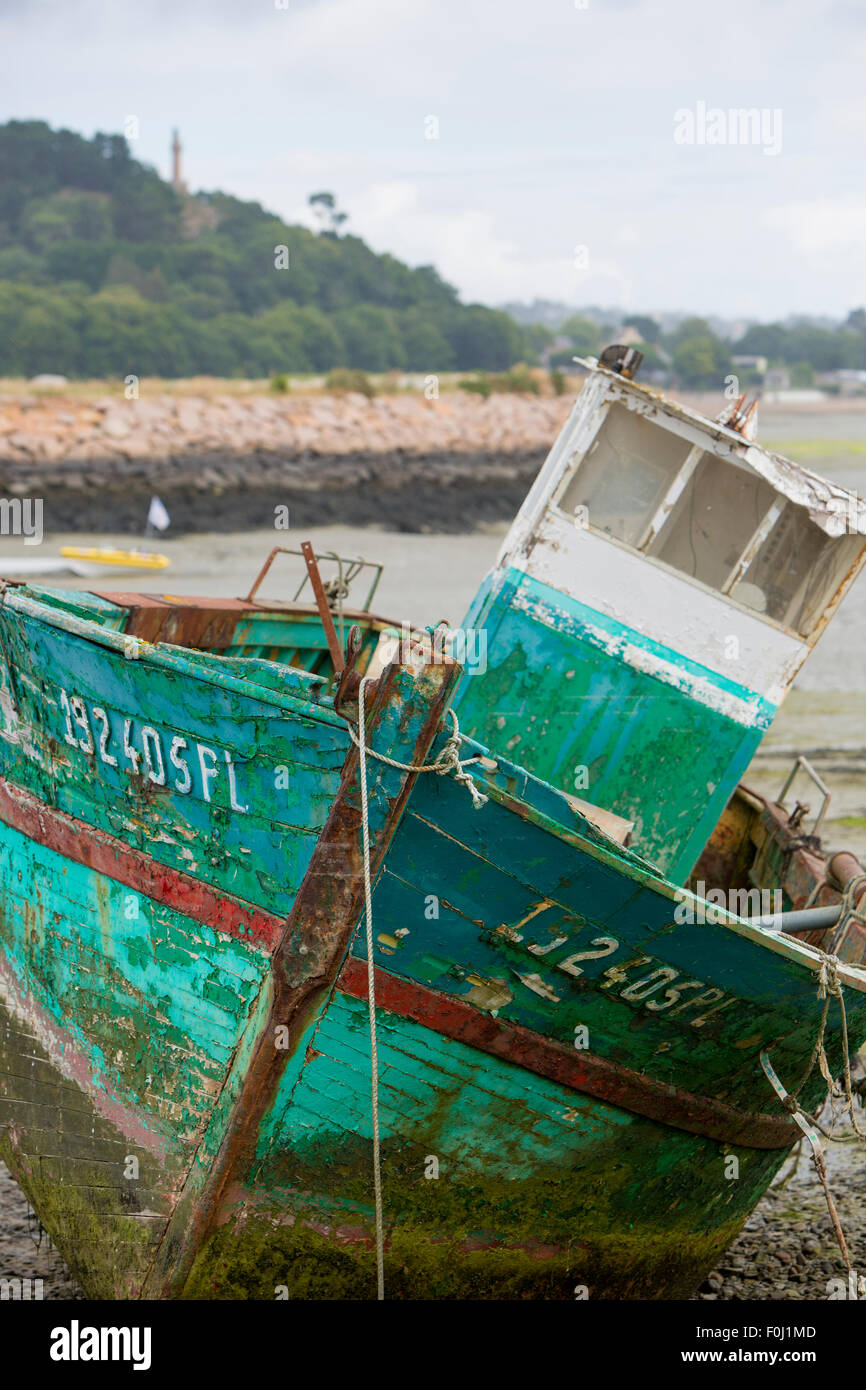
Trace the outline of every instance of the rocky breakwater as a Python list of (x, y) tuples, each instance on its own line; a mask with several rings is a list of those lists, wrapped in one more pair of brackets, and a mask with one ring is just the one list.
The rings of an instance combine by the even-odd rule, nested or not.
[(42, 498), (44, 530), (142, 533), (150, 497), (158, 494), (171, 516), (172, 533), (274, 527), (279, 508), (288, 508), (291, 527), (331, 523), (383, 525), (406, 531), (470, 531), (480, 524), (513, 516), (573, 403), (572, 398), (495, 395), (486, 399), (456, 391), (430, 401), (419, 395), (286, 396), (218, 393), (205, 395), (149, 394), (143, 382), (139, 400), (115, 395), (82, 400), (80, 390), (66, 394), (0, 396), (0, 497)]

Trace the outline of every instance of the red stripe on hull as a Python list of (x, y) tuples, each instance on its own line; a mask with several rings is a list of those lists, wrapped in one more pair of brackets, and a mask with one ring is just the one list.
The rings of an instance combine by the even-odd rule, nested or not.
[[(692, 1094), (585, 1051), (571, 1050), (528, 1029), (493, 1018), (460, 1000), (376, 968), (377, 1004), (382, 1008), (533, 1073), (638, 1115), (724, 1143), (764, 1149), (787, 1148), (797, 1139), (797, 1129), (787, 1117), (744, 1113), (717, 1101)], [(41, 802), (37, 797), (0, 778), (0, 820), (37, 842), (217, 931), (251, 943), (272, 953), (283, 935), (285, 920), (216, 890), (192, 876), (163, 865), (112, 836)], [(355, 998), (367, 997), (366, 964), (350, 956), (339, 975), (338, 988)]]
[(0, 778), (0, 819), (32, 840), (57, 852), (66, 858), (91, 868), (215, 930), (273, 952), (284, 930), (284, 919), (256, 908), (213, 888), (195, 877), (163, 865), (120, 840), (80, 820), (48, 806), (30, 793)]
[[(695, 1095), (585, 1051), (570, 1049), (529, 1029), (491, 1017), (468, 1004), (377, 968), (375, 972), (376, 1006), (423, 1025), (436, 1032), (611, 1105), (667, 1125), (724, 1143), (760, 1149), (789, 1148), (799, 1134), (790, 1118), (742, 1112), (720, 1102)], [(367, 967), (365, 962), (350, 956), (338, 979), (338, 989), (359, 1000), (367, 997)]]

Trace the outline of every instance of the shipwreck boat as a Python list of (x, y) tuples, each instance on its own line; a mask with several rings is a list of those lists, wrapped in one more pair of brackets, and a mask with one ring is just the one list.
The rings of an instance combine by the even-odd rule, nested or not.
[[(773, 1178), (827, 1087), (818, 1070), (800, 1084), (826, 1010), (820, 990), (844, 991), (848, 1033), (833, 999), (823, 1039), (832, 1069), (866, 1037), (866, 978), (857, 906), (865, 883), (855, 860), (826, 858), (792, 810), (736, 789), (699, 846), (686, 833), (671, 862), (693, 861), (712, 890), (777, 889), (808, 915), (760, 919), (715, 905), (626, 844), (634, 826), (591, 787), (579, 798), (458, 731), (452, 711), (463, 671), (427, 633), (407, 641), (366, 607), (349, 610), (342, 575), (326, 587), (308, 546), (305, 555), (316, 601), (220, 600), (5, 586), (0, 610), (0, 1153), (91, 1298), (366, 1298), (470, 1298), (685, 1297), (696, 1287)], [(692, 770), (679, 763), (693, 805), (711, 797), (697, 739)], [(797, 1090), (797, 1115), (776, 1091)]]
[(641, 354), (613, 346), (591, 370), (576, 404), (505, 540), (498, 559), (463, 622), (485, 634), (486, 664), (466, 673), (456, 701), (464, 730), (565, 791), (572, 791), (634, 823), (632, 847), (683, 883), (795, 677), (863, 565), (866, 542), (866, 502), (754, 441), (755, 413), (735, 400), (713, 421), (630, 378)]

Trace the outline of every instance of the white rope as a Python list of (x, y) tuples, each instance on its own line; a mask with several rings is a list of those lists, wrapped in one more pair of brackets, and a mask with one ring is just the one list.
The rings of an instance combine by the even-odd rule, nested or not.
[(359, 707), (359, 732), (358, 739), (362, 818), (366, 928), (369, 1029), (370, 1033), (373, 1154), (376, 1233), (377, 1299), (384, 1300), (383, 1216), (378, 1105), (378, 1060), (375, 1003), (374, 961), (369, 819), (368, 808), (366, 766), (365, 686), (372, 678), (364, 676), (360, 683), (358, 699)]
[[(457, 716), (452, 708), (448, 712), (453, 724), (452, 733), (433, 762), (425, 764), (412, 764), (401, 762), (370, 748), (365, 749), (366, 754), (398, 770), (416, 773), (431, 772), (442, 775), (453, 772), (456, 781), (466, 786), (472, 798), (474, 808), (479, 809), (490, 799), (478, 789), (471, 774), (465, 771), (468, 766), (481, 760), (478, 754), (462, 761), (459, 756), (461, 737)], [(360, 748), (361, 743), (351, 724), (347, 723), (348, 732), (355, 745)], [(371, 678), (364, 677), (364, 681)]]
[(833, 1229), (847, 1268), (851, 1271), (851, 1260), (838, 1212), (830, 1189), (824, 1154), (817, 1132), (797, 1104), (796, 1093), (792, 1094), (787, 1091), (773, 1068), (766, 1051), (762, 1049), (759, 1059), (765, 1074), (785, 1107), (809, 1142), (812, 1149), (814, 1165), (822, 1184)]
[[(839, 978), (839, 958), (815, 947), (821, 958), (818, 973), (817, 999), (824, 1002), (818, 1033), (806, 1071), (794, 1091), (787, 1091), (773, 1068), (766, 1050), (762, 1050), (759, 1058), (763, 1071), (781, 1101), (811, 1145), (814, 1164), (823, 1187), (830, 1217), (847, 1269), (851, 1270), (850, 1256), (838, 1212), (830, 1189), (824, 1152), (818, 1137), (818, 1130), (831, 1140), (835, 1139), (832, 1131), (835, 1120), (833, 1100), (844, 1095), (856, 1142), (866, 1138), (857, 1121), (851, 1078), (848, 1032), (843, 986)], [(827, 1085), (826, 1102), (831, 1114), (829, 1134), (822, 1126), (816, 1116), (811, 1119), (804, 1114), (797, 1098), (813, 1072), (816, 1062)], [(831, 1072), (825, 1049), (825, 1038), (830, 1001), (834, 997), (838, 999), (841, 1017), (841, 1034), (843, 1058), (843, 1086), (840, 1090)]]
[(471, 795), (475, 809), (480, 809), (489, 798), (479, 791), (466, 767), (479, 760), (477, 755), (465, 760), (458, 758), (461, 738), (456, 713), (449, 709), (453, 727), (451, 735), (434, 761), (428, 764), (407, 764), (375, 751), (367, 746), (366, 729), (365, 688), (368, 683), (375, 683), (375, 677), (365, 676), (360, 681), (358, 693), (358, 734), (348, 722), (349, 735), (359, 751), (364, 873), (369, 1028), (371, 1055), (371, 1100), (376, 1234), (377, 1294), (378, 1301), (384, 1300), (384, 1234), (379, 1123), (378, 1060), (376, 1019), (370, 837), (367, 777), (367, 761), (368, 755), (398, 770), (417, 773), (432, 772), (442, 775), (453, 772), (456, 780), (466, 786)]

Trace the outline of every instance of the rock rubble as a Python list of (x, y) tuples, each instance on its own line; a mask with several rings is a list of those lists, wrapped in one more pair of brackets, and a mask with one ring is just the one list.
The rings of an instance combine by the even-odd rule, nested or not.
[(422, 395), (274, 397), (229, 395), (78, 399), (70, 394), (0, 396), (0, 495), (43, 497), (46, 529), (140, 532), (149, 496), (158, 493), (172, 516), (172, 533), (272, 525), (275, 507), (288, 506), (294, 524), (386, 524), (402, 530), (465, 530), (513, 515), (569, 411), (573, 398), (538, 398), (498, 394), (486, 400), (457, 391), (428, 401)]

